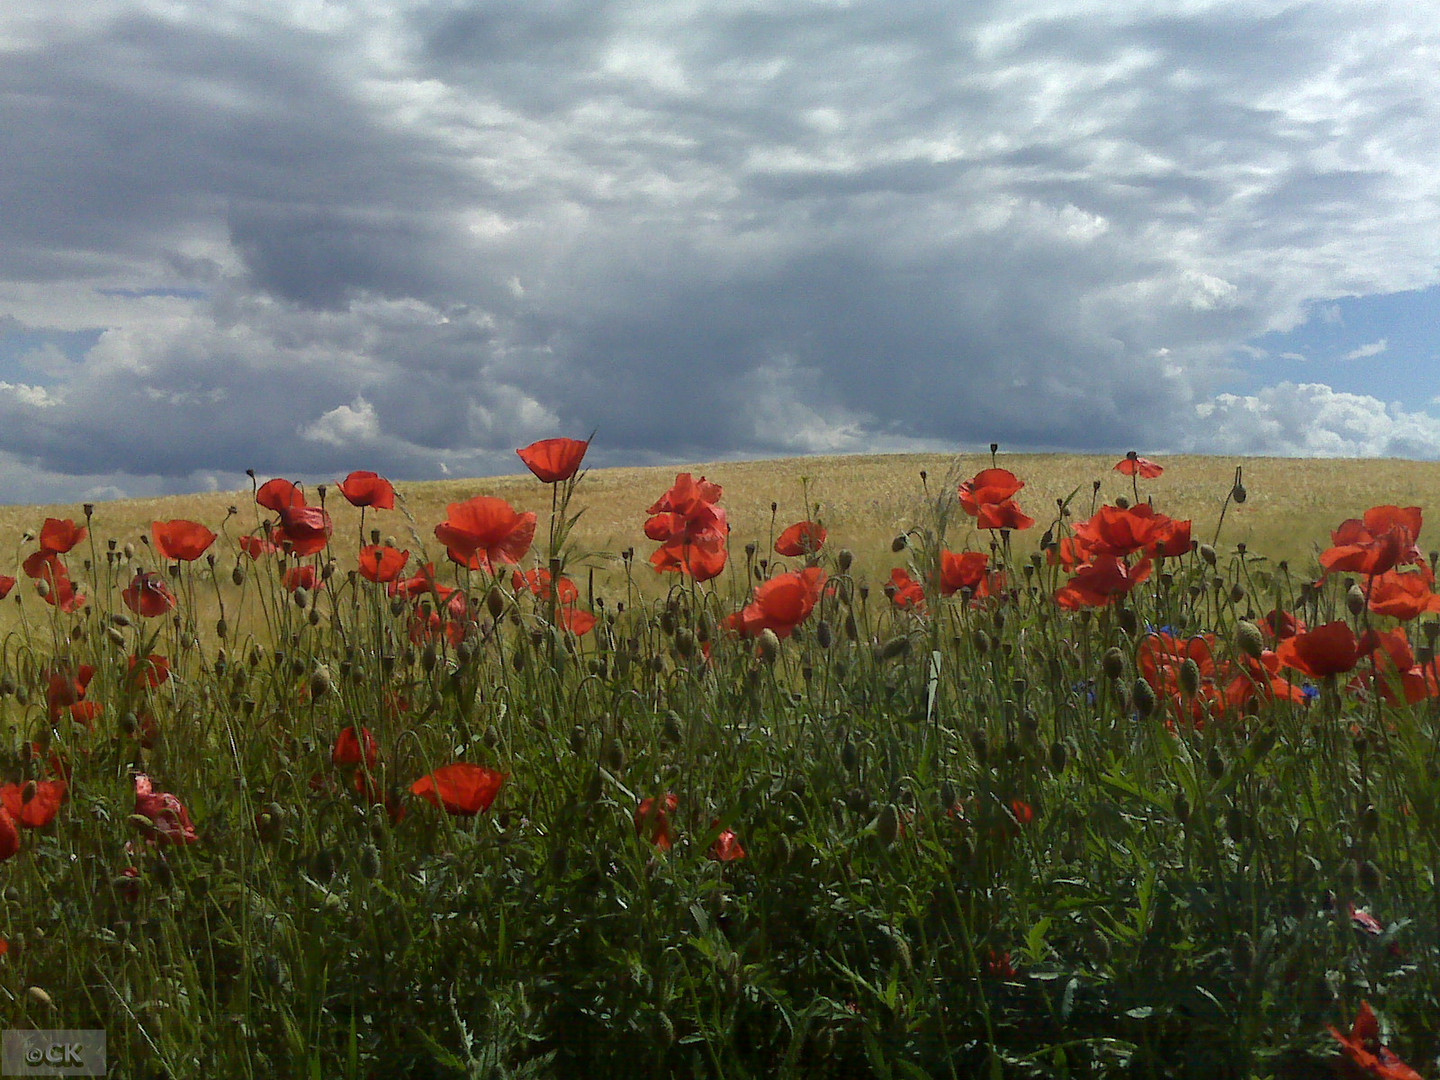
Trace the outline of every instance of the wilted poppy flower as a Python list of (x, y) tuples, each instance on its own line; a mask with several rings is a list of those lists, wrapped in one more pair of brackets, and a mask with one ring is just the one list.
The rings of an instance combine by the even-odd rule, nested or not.
[(136, 795), (135, 814), (148, 819), (152, 825), (152, 834), (160, 843), (187, 844), (198, 840), (198, 835), (186, 809), (177, 797), (167, 792), (156, 792), (151, 778), (144, 774), (137, 774), (134, 778)]
[(299, 589), (313, 590), (316, 586), (318, 575), (315, 567), (309, 563), (288, 568), (282, 578), (282, 585), (288, 592), (293, 592)]
[(1367, 510), (1363, 519), (1348, 519), (1332, 535), (1332, 547), (1321, 554), (1319, 561), (1327, 572), (1349, 572), (1373, 575), (1389, 570), (1400, 564), (1422, 562), (1422, 557), (1416, 545), (1422, 525), (1422, 513), (1419, 507), (1402, 508), (1386, 504)]
[(129, 656), (127, 671), (130, 685), (135, 689), (146, 688), (155, 688), (167, 681), (170, 675), (170, 667), (166, 656), (150, 653), (147, 657)]
[(386, 545), (367, 545), (359, 551), (359, 574), (371, 582), (390, 583), (396, 581), (408, 562), (409, 552)]
[(1378, 1078), (1382, 1080), (1421, 1080), (1420, 1075), (1381, 1042), (1379, 1023), (1367, 1001), (1363, 1001), (1349, 1034), (1344, 1034), (1331, 1024), (1329, 1031), (1340, 1044), (1351, 1074), (1360, 1077)]
[(1114, 470), (1128, 476), (1138, 475), (1143, 478), (1149, 479), (1158, 477), (1164, 472), (1163, 467), (1138, 455), (1135, 451), (1130, 451), (1127, 456), (1114, 466)]
[(470, 569), (481, 569), (493, 574), (497, 565), (519, 563), (530, 549), (536, 527), (536, 515), (532, 512), (519, 513), (504, 499), (479, 496), (462, 503), (450, 504), (447, 509), (448, 519), (435, 527), (435, 535), (447, 548), (451, 560)]
[(395, 494), (393, 486), (390, 481), (371, 471), (352, 471), (338, 486), (341, 493), (351, 505), (358, 507), (372, 507), (376, 509), (393, 509), (395, 505)]
[(294, 555), (307, 556), (316, 554), (325, 548), (333, 531), (333, 523), (328, 511), (318, 507), (297, 506), (282, 508), (279, 512), (279, 537)]
[(539, 441), (517, 450), (517, 454), (534, 475), (544, 483), (555, 483), (567, 481), (576, 475), (588, 449), (589, 440), (578, 440), (567, 438), (552, 438)]
[(53, 554), (65, 554), (87, 538), (89, 530), (83, 526), (77, 526), (73, 520), (65, 519), (46, 518), (39, 535), (39, 543), (42, 551)]
[(751, 638), (757, 636), (765, 629), (770, 629), (780, 638), (786, 638), (809, 617), (820, 597), (827, 575), (822, 568), (812, 567), (799, 572), (784, 573), (771, 578), (756, 588), (753, 601), (740, 612), (738, 622), (730, 624)]
[(747, 857), (747, 853), (741, 844), (735, 831), (731, 829), (725, 829), (720, 832), (708, 853), (710, 858), (716, 861), (727, 862), (740, 860)]
[(174, 608), (176, 604), (175, 597), (163, 580), (154, 574), (142, 570), (137, 572), (130, 586), (122, 591), (122, 600), (131, 611), (143, 617), (154, 617), (165, 614)]
[(377, 767), (379, 756), (379, 744), (368, 728), (350, 726), (343, 729), (338, 735), (332, 751), (332, 764), (338, 767), (358, 767), (363, 763), (366, 768), (372, 771)]
[(653, 798), (643, 799), (635, 812), (634, 818), (637, 835), (647, 838), (658, 849), (664, 853), (673, 848), (673, 835), (671, 831), (669, 815), (678, 809), (678, 797), (672, 793), (667, 793), (659, 799)]
[(0, 575), (0, 600), (5, 599), (14, 587), (17, 579), (11, 576)]
[(20, 851), (20, 839), (19, 830), (15, 821), (7, 810), (0, 806), (0, 863), (15, 856)]
[(257, 491), (256, 502), (263, 507), (277, 513), (284, 509), (302, 507), (307, 504), (302, 491), (292, 482), (276, 477), (262, 485)]
[(813, 555), (820, 551), (826, 541), (828, 535), (823, 526), (807, 520), (795, 523), (786, 528), (775, 541), (774, 548), (779, 555), (786, 557), (797, 557)]
[(190, 520), (179, 519), (166, 522), (153, 521), (151, 533), (154, 546), (163, 558), (170, 561), (195, 561), (209, 548), (216, 538), (216, 534), (202, 524)]
[(276, 552), (279, 548), (266, 536), (248, 534), (240, 537), (238, 543), (242, 550), (253, 560), (258, 559), (262, 556)]
[(16, 823), (27, 828), (40, 828), (49, 824), (56, 816), (61, 806), (68, 799), (68, 786), (64, 780), (43, 780), (39, 781), (29, 781), (24, 784), (11, 783), (0, 786), (0, 801)]
[(446, 765), (423, 777), (410, 787), (413, 793), (457, 816), (473, 816), (490, 808), (507, 775), (472, 763), (461, 762)]
[(1358, 642), (1349, 624), (1343, 621), (1335, 621), (1310, 631), (1300, 633), (1279, 642), (1276, 652), (1281, 664), (1317, 679), (1350, 671), (1356, 664), (1361, 654)]

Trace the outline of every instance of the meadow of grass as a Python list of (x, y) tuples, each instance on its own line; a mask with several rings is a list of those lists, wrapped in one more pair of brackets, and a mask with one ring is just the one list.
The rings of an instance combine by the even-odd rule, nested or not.
[[(1377, 505), (1434, 506), (1440, 471), (1417, 463), (1244, 460), (1241, 503), (1232, 460), (1173, 458), (1160, 478), (1130, 481), (1098, 457), (1004, 456), (1034, 528), (987, 532), (957, 504), (956, 487), (992, 458), (908, 455), (707, 465), (730, 524), (727, 567), (709, 582), (651, 570), (643, 524), (677, 469), (595, 470), (573, 487), (574, 530), (551, 539), (552, 488), (529, 477), (402, 486), (400, 509), (356, 511), (331, 487), (329, 543), (309, 557), (241, 554), (238, 540), (276, 517), (245, 492), (94, 506), (0, 509), (15, 550), (0, 659), (0, 778), (18, 839), (0, 868), (0, 1028), (105, 1029), (114, 1077), (498, 1077), (503, 1076), (1312, 1077), (1343, 1061), (1359, 1075), (1403, 1077), (1378, 1043), (1430, 1076), (1440, 1053), (1440, 715), (1424, 537), (1382, 515), (1324, 580), (1316, 560), (1341, 522)], [(539, 515), (521, 570), (564, 569), (577, 588), (558, 596), (449, 561), (435, 529), (449, 506), (484, 493)], [(1134, 533), (1149, 517), (1122, 508), (1137, 495), (1173, 520), (1190, 520), (1193, 543), (1058, 547), (1103, 504)], [(58, 570), (25, 573), (47, 517), (90, 527), (61, 560), (88, 600), (68, 613), (55, 604)], [(358, 546), (390, 538), (437, 577), (398, 591), (355, 574)], [(221, 535), (197, 560), (168, 564), (147, 537), (153, 520), (201, 521)], [(823, 520), (830, 538), (815, 555), (778, 556), (774, 537), (803, 518)], [(1422, 611), (1383, 608), (1379, 558), (1399, 561)], [(983, 580), (950, 592), (941, 552), (971, 550), (985, 567)], [(1104, 596), (1062, 592), (1087, 566), (1108, 566)], [(1383, 1024), (1342, 1043), (1368, 1002)], [(168, 678), (147, 678), (131, 658), (164, 657)], [(165, 585), (124, 599), (141, 569)]]

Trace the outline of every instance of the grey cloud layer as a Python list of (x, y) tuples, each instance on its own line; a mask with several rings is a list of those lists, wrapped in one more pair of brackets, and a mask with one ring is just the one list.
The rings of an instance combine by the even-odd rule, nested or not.
[[(1423, 58), (1438, 42), (1401, 4), (1326, 4), (1116, 5), (916, 2), (690, 4), (517, 1), (396, 5), (108, 4), (68, 24), (37, 3), (0, 16), (0, 246), (0, 316), (29, 329), (104, 331), (88, 352), (0, 374), (0, 481), (26, 470), (88, 488), (177, 489), (248, 467), (302, 476), (365, 466), (407, 477), (512, 468), (514, 446), (543, 435), (599, 431), (598, 462), (1004, 442), (1010, 445), (1280, 451), (1394, 445), (1440, 455), (1425, 415), (1383, 411), (1399, 442), (1356, 429), (1295, 390), (1217, 399), (1241, 341), (1294, 322), (1313, 298), (1412, 287), (1435, 280), (1432, 237), (1440, 212), (1427, 148), (1440, 142), (1434, 79)], [(1307, 404), (1335, 439), (1268, 422), (1273, 412)]]

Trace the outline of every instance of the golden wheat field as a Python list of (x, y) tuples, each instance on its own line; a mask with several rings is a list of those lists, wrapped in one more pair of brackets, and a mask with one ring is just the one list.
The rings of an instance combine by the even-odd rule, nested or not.
[[(904, 558), (890, 555), (890, 539), (928, 514), (933, 498), (991, 463), (989, 453), (834, 456), (590, 470), (579, 485), (574, 504), (584, 510), (574, 531), (575, 570), (589, 563), (602, 575), (632, 545), (641, 564), (652, 548), (641, 531), (647, 510), (680, 472), (700, 473), (723, 486), (734, 552), (753, 539), (766, 551), (770, 539), (789, 522), (815, 516), (828, 527), (832, 545), (852, 547), (862, 570), (879, 576)], [(1222, 549), (1244, 542), (1253, 554), (1286, 561), (1303, 573), (1338, 522), (1379, 503), (1440, 507), (1440, 464), (1397, 460), (1334, 460), (1187, 456), (1162, 459), (1165, 475), (1140, 484), (1140, 495), (1171, 517), (1193, 520), (1196, 540), (1212, 541), (1238, 465), (1249, 498), (1228, 508), (1219, 538)], [(443, 560), (444, 550), (432, 535), (448, 504), (482, 494), (499, 496), (540, 515), (542, 535), (549, 510), (549, 489), (526, 473), (500, 477), (396, 484), (401, 506), (394, 512), (370, 512), (365, 531), (376, 528), (418, 557)], [(1027, 550), (1057, 515), (1057, 500), (1071, 496), (1072, 517), (1082, 519), (1090, 514), (1094, 482), (1100, 481), (1097, 503), (1131, 496), (1131, 480), (1113, 471), (1113, 455), (1001, 455), (996, 461), (1027, 482), (1018, 502), (1038, 523), (1031, 536), (1017, 537), (1018, 548)], [(140, 544), (152, 521), (188, 517), (234, 537), (255, 528), (260, 513), (248, 490), (96, 503), (91, 526), (97, 539)], [(47, 516), (82, 518), (82, 505), (0, 506), (0, 534), (8, 537), (12, 555), (0, 562), (0, 572), (13, 573), (29, 549), (23, 534), (36, 531)], [(338, 549), (353, 552), (349, 537), (358, 539), (359, 513), (333, 492), (328, 498)], [(952, 517), (947, 543), (953, 549), (985, 547), (989, 539), (958, 512)]]

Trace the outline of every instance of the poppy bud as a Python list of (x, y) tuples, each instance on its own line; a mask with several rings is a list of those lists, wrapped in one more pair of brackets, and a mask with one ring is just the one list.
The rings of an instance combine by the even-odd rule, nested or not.
[(35, 1004), (47, 1008), (54, 1009), (54, 1002), (48, 993), (43, 989), (37, 986), (29, 986), (26, 991), (28, 997)]
[(367, 879), (373, 880), (381, 874), (382, 866), (379, 851), (374, 844), (367, 843), (360, 849), (359, 866), (361, 874)]
[(1358, 583), (1351, 585), (1346, 594), (1346, 605), (1351, 614), (1357, 616), (1361, 614), (1365, 609), (1367, 602), (1364, 591)]
[(1178, 792), (1173, 801), (1173, 812), (1177, 820), (1183, 825), (1189, 822), (1190, 810), (1190, 805), (1188, 799), (1183, 792)]
[(853, 739), (847, 738), (841, 748), (841, 758), (843, 766), (852, 773), (858, 771), (860, 760), (858, 747)]
[(307, 606), (309, 601), (309, 593), (303, 586), (295, 589), (292, 595), (292, 599), (298, 609), (304, 610)]
[(512, 653), (511, 660), (511, 665), (513, 670), (517, 672), (523, 671), (526, 665), (526, 655), (523, 649), (517, 649)]
[(1068, 763), (1069, 750), (1066, 744), (1058, 739), (1051, 743), (1050, 752), (1051, 771), (1056, 774), (1063, 773)]
[(841, 548), (837, 555), (837, 567), (841, 573), (848, 573), (853, 563), (854, 554), (849, 548)]
[(988, 742), (985, 732), (976, 728), (971, 734), (970, 739), (971, 745), (978, 763), (983, 766), (988, 762)]
[(1117, 647), (1111, 647), (1102, 655), (1102, 671), (1107, 678), (1114, 680), (1121, 678), (1125, 671), (1125, 658), (1123, 652)]
[(1115, 505), (1119, 510), (1127, 510), (1130, 505), (1129, 499), (1123, 496), (1121, 496), (1116, 498)]
[(505, 605), (505, 597), (498, 585), (492, 585), (487, 592), (485, 600), (487, 610), (492, 620), (498, 620), (503, 612)]
[(41, 599), (45, 599), (49, 597), (51, 590), (49, 582), (44, 579), (40, 579), (35, 582), (35, 590), (37, 594)]
[(106, 635), (112, 642), (118, 646), (123, 646), (125, 642), (124, 634), (118, 627), (112, 626), (106, 627)]
[(123, 556), (128, 561), (133, 559), (135, 554), (135, 548), (133, 543), (127, 542), (122, 549)]
[(1181, 691), (1187, 697), (1193, 698), (1199, 692), (1201, 681), (1201, 673), (1198, 663), (1192, 658), (1187, 658), (1179, 667), (1177, 677)]
[(911, 653), (912, 644), (908, 635), (899, 635), (885, 642), (880, 649), (880, 660), (886, 661), (907, 656)]
[(1237, 938), (1231, 950), (1231, 961), (1235, 968), (1242, 973), (1248, 973), (1252, 968), (1255, 957), (1254, 943), (1248, 934), (1242, 932)]
[(1361, 833), (1369, 837), (1377, 832), (1380, 822), (1379, 812), (1373, 804), (1368, 804), (1360, 811), (1359, 826)]
[(1378, 891), (1382, 884), (1382, 877), (1379, 869), (1374, 862), (1367, 859), (1358, 864), (1358, 879), (1360, 887), (1367, 893), (1372, 893)]
[(780, 645), (779, 638), (772, 629), (766, 627), (759, 633), (757, 641), (757, 654), (764, 663), (773, 664), (779, 655)]
[(858, 627), (852, 612), (846, 615), (844, 627), (847, 639), (853, 642), (859, 641)]
[(1218, 781), (1224, 775), (1226, 766), (1218, 747), (1212, 746), (1207, 754), (1206, 763), (1206, 770), (1212, 780)]
[(878, 839), (887, 847), (893, 844), (899, 835), (899, 817), (897, 807), (892, 803), (886, 803), (881, 809), (873, 824)]
[(311, 626), (318, 626), (322, 620), (322, 616), (318, 608), (312, 607), (307, 614), (307, 620)]
[(662, 725), (662, 731), (664, 738), (673, 744), (679, 745), (683, 738), (683, 732), (680, 717), (671, 709), (666, 715)]
[(695, 635), (689, 628), (681, 627), (676, 632), (674, 639), (675, 652), (682, 657), (689, 658), (694, 654), (696, 642)]
[(623, 770), (625, 765), (625, 753), (623, 745), (619, 738), (612, 738), (608, 744), (606, 750), (605, 762), (612, 772), (619, 772)]
[(1155, 693), (1149, 682), (1141, 676), (1136, 678), (1132, 692), (1132, 700), (1136, 713), (1141, 720), (1147, 719), (1153, 714), (1156, 703)]
[(1117, 624), (1126, 635), (1132, 638), (1136, 636), (1139, 628), (1139, 617), (1133, 608), (1118, 608), (1116, 612)]
[(892, 541), (891, 547), (892, 553), (898, 553), (905, 550), (908, 545), (908, 539), (907, 535), (902, 533), (895, 536)]
[(1197, 550), (1200, 556), (1205, 563), (1210, 566), (1215, 566), (1217, 561), (1217, 556), (1214, 548), (1211, 544), (1201, 543)]
[(1264, 640), (1261, 630), (1255, 623), (1246, 620), (1242, 620), (1236, 623), (1235, 641), (1241, 652), (1250, 657), (1259, 660), (1264, 650)]
[(1227, 810), (1225, 818), (1225, 829), (1231, 840), (1238, 844), (1245, 838), (1245, 818), (1239, 806), (1232, 804)]
[(831, 625), (828, 621), (821, 620), (817, 623), (815, 633), (816, 643), (823, 649), (829, 649), (833, 641), (833, 633)]
[(1231, 496), (1234, 502), (1238, 504), (1242, 504), (1247, 501), (1248, 493), (1243, 483), (1237, 481), (1232, 489)]

